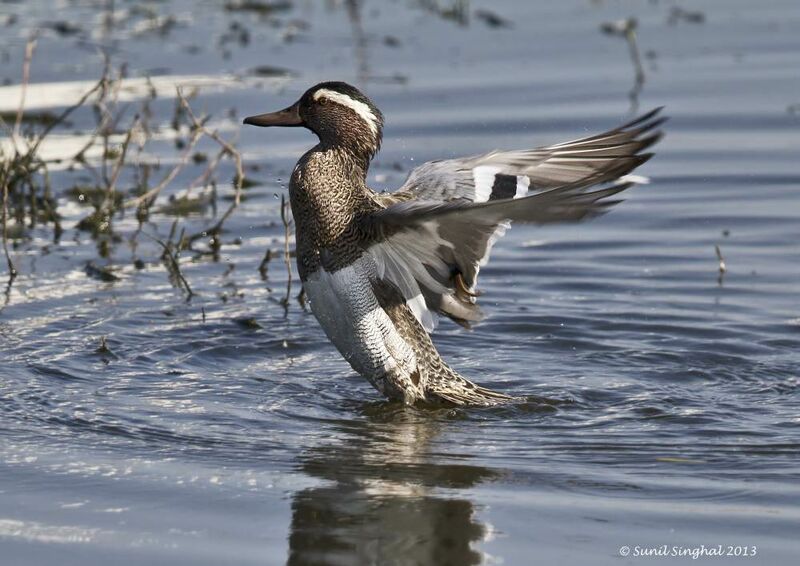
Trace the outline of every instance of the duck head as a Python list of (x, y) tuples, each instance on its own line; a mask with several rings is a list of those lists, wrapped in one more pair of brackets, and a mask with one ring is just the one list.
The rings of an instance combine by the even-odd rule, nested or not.
[(383, 116), (376, 106), (360, 90), (344, 82), (323, 82), (308, 89), (297, 102), (282, 110), (248, 117), (244, 119), (243, 124), (265, 127), (274, 126), (294, 127), (303, 126), (314, 132), (325, 146), (341, 148), (370, 160), (379, 150), (382, 138)]

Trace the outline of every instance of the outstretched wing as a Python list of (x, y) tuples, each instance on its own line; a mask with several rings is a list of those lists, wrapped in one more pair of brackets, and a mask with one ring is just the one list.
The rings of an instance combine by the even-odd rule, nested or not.
[(662, 108), (656, 108), (643, 116), (605, 133), (555, 145), (533, 149), (509, 151), (495, 151), (482, 155), (457, 159), (426, 162), (412, 171), (402, 187), (397, 192), (384, 195), (388, 203), (413, 199), (445, 201), (455, 199), (466, 199), (474, 202), (523, 197), (531, 192), (575, 184), (586, 186), (613, 181), (634, 169), (650, 156), (641, 153), (660, 139), (663, 134), (655, 129), (667, 119), (658, 115)]
[[(491, 153), (480, 157), (427, 163), (413, 171), (400, 192), (377, 196), (385, 208), (361, 218), (362, 227), (373, 235), (376, 242), (367, 249), (378, 265), (379, 277), (389, 279), (399, 288), (415, 315), (429, 332), (435, 327), (437, 313), (446, 315), (465, 326), (481, 318), (475, 286), (479, 269), (486, 262), (493, 243), (504, 234), (511, 222), (540, 224), (579, 220), (600, 214), (619, 200), (609, 198), (633, 185), (623, 177), (653, 156), (640, 152), (655, 143), (662, 134), (654, 129), (663, 122), (657, 109), (640, 118), (604, 134), (539, 149)], [(595, 185), (607, 185), (591, 190)]]
[(417, 318), (428, 331), (432, 331), (436, 322), (435, 313), (446, 315), (464, 326), (483, 318), (476, 300), (475, 284), (480, 266), (484, 263), (495, 240), (502, 235), (512, 222), (543, 224), (555, 222), (576, 221), (601, 214), (608, 208), (620, 201), (609, 198), (631, 186), (632, 182), (622, 182), (603, 189), (587, 191), (580, 187), (570, 186), (553, 189), (516, 200), (504, 199), (481, 203), (472, 203), (464, 199), (446, 202), (412, 200), (395, 204), (361, 218), (362, 228), (369, 231), (377, 241), (367, 249), (378, 265), (378, 277), (390, 280), (399, 288)]

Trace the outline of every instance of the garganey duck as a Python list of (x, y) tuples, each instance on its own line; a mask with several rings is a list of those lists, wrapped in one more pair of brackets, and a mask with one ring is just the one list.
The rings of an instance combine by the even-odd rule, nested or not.
[(378, 193), (367, 186), (366, 177), (370, 162), (381, 146), (383, 117), (378, 108), (357, 88), (342, 82), (325, 82), (308, 89), (299, 100), (284, 110), (248, 117), (245, 125), (305, 127), (316, 134), (320, 142), (302, 156), (291, 174), (289, 193), (296, 225), (297, 265), (311, 308), (328, 337), (351, 366), (385, 396), (411, 404), (419, 402), (447, 402), (459, 405), (493, 405), (513, 400), (510, 396), (481, 387), (462, 377), (441, 358), (429, 335), (441, 314), (466, 327), (481, 318), (475, 286), (479, 269), (487, 260), (492, 245), (513, 222), (539, 224), (580, 220), (601, 214), (618, 202), (614, 197), (639, 180), (628, 174), (653, 155), (642, 152), (662, 137), (658, 127), (664, 120), (656, 109), (620, 127), (601, 134), (541, 148), (491, 152), (478, 156), (428, 162), (414, 169), (398, 192)]

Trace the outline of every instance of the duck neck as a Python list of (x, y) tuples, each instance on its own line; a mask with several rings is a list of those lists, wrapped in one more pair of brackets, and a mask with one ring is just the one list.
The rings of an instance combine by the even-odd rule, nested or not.
[(350, 216), (366, 202), (370, 200), (370, 191), (365, 183), (370, 160), (366, 155), (352, 152), (348, 147), (321, 142), (302, 157), (292, 175), (290, 190), (293, 208), (300, 207), (312, 210), (314, 215), (335, 217), (342, 214)]
[(358, 181), (365, 184), (370, 163), (375, 153), (371, 148), (364, 145), (347, 143), (335, 142), (322, 139), (317, 150), (328, 153), (332, 159), (341, 165), (340, 169), (347, 177), (352, 182)]

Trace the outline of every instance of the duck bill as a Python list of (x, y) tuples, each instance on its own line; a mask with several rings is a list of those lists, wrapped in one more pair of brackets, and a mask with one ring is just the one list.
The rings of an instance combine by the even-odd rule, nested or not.
[(302, 126), (303, 122), (299, 112), (299, 103), (296, 103), (285, 109), (275, 112), (268, 113), (246, 117), (243, 121), (244, 124), (262, 127), (280, 126), (285, 127), (293, 127)]

